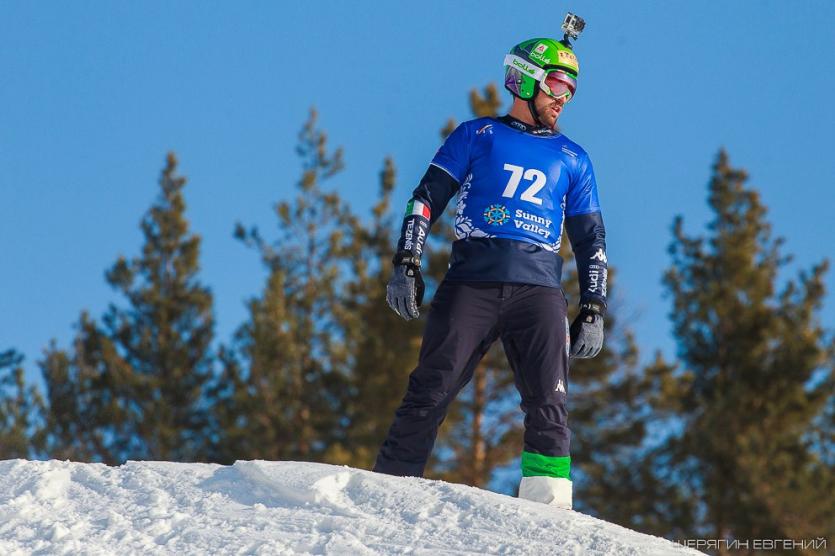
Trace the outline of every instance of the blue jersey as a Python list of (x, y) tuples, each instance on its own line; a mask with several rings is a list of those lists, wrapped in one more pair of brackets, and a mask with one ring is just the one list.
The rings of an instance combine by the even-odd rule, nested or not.
[(549, 251), (555, 252), (559, 250), (564, 217), (601, 211), (591, 161), (584, 150), (562, 134), (538, 135), (526, 133), (491, 118), (481, 118), (463, 123), (451, 134), (430, 163), (446, 172), (460, 184), (456, 211), (455, 230), (457, 239), (482, 238), (503, 238), (536, 244)]
[(453, 244), (446, 281), (510, 282), (560, 287), (562, 260), (558, 254), (563, 228), (571, 241), (578, 269), (582, 301), (606, 302), (607, 262), (604, 228), (592, 164), (586, 152), (562, 134), (530, 126), (509, 116), (498, 118), (480, 118), (460, 124), (438, 150), (421, 182), (415, 189), (404, 220), (395, 261), (419, 261), (429, 228), (443, 212), (451, 198), (457, 194), (455, 225), (456, 240)]

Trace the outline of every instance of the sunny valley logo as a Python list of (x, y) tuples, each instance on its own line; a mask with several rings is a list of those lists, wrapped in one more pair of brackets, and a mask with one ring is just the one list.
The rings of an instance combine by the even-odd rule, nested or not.
[(502, 225), (510, 220), (511, 216), (508, 210), (504, 205), (495, 204), (487, 207), (483, 214), (486, 223), (490, 225)]

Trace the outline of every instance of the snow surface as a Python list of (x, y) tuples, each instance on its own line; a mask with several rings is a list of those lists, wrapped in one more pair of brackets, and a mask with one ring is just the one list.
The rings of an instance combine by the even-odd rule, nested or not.
[(666, 540), (638, 533), (586, 515), (461, 485), (423, 479), (392, 477), (346, 467), (300, 462), (240, 461), (231, 466), (132, 461), (118, 467), (57, 461), (0, 460), (0, 554), (270, 554), (342, 554), (354, 556), (373, 554), (608, 554), (650, 555), (699, 554)]

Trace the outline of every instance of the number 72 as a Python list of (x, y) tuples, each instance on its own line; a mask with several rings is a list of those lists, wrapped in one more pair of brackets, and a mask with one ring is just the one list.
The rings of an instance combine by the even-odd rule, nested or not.
[(531, 202), (542, 206), (542, 199), (535, 196), (546, 184), (547, 179), (544, 173), (538, 169), (530, 168), (526, 170), (522, 167), (505, 163), (504, 170), (510, 171), (511, 175), (502, 195), (504, 197), (513, 198), (522, 179), (532, 181), (532, 183), (521, 195), (521, 200)]

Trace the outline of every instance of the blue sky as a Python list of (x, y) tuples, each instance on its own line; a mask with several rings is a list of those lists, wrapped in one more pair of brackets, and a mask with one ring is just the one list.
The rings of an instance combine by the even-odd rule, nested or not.
[[(786, 237), (786, 251), (795, 254), (794, 271), (835, 255), (832, 213), (835, 203), (835, 110), (831, 96), (835, 88), (835, 2), (605, 2), (523, 4), (491, 2), (137, 2), (7, 2), (0, 4), (0, 277), (0, 350), (13, 347), (25, 353), (29, 375), (50, 338), (67, 347), (82, 308), (98, 317), (110, 302), (123, 302), (104, 282), (104, 272), (120, 254), (137, 255), (142, 239), (137, 223), (158, 192), (156, 182), (167, 150), (175, 150), (189, 182), (186, 192), (191, 228), (202, 236), (202, 279), (215, 292), (218, 341), (226, 341), (245, 318), (244, 300), (260, 291), (265, 276), (257, 256), (231, 237), (235, 222), (257, 225), (271, 238), (273, 203), (290, 195), (301, 170), (294, 151), (297, 132), (314, 105), (333, 145), (345, 146), (346, 170), (331, 184), (367, 215), (385, 155), (393, 156), (398, 169), (397, 203), (403, 205), (439, 144), (439, 131), (447, 118), (468, 119), (468, 90), (502, 80), (502, 58), (512, 45), (531, 36), (557, 36), (564, 13), (570, 9), (585, 18), (588, 26), (576, 45), (582, 71), (577, 95), (560, 120), (565, 133), (586, 148), (594, 161), (607, 228), (610, 263), (619, 269), (619, 302), (646, 358), (657, 348), (671, 357), (675, 351), (661, 281), (673, 217), (683, 213), (688, 231), (700, 231), (707, 220), (706, 186), (715, 154), (724, 145), (733, 164), (746, 168), (768, 207), (775, 233)], [(821, 318), (826, 326), (835, 328), (835, 298), (830, 293)], [(829, 292), (835, 289), (833, 272), (827, 278)]]

